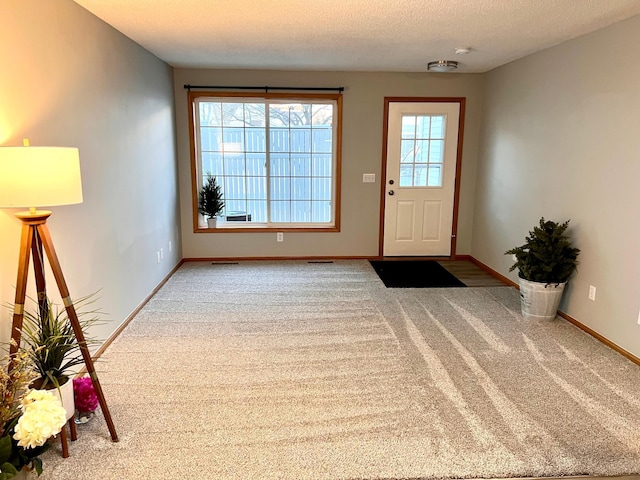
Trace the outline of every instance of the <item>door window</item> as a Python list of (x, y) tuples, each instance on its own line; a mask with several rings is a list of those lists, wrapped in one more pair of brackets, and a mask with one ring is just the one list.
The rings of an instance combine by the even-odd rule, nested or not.
[(443, 187), (443, 168), (446, 115), (402, 115), (402, 124), (400, 158), (400, 187)]

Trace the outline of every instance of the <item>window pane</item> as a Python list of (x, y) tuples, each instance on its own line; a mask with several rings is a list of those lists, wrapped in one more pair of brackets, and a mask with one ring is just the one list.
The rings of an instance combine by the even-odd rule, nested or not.
[(222, 151), (222, 132), (221, 128), (215, 127), (202, 127), (200, 130), (200, 135), (201, 147), (202, 151)]
[(224, 175), (244, 175), (245, 171), (244, 164), (244, 156), (241, 154), (224, 154)]
[(244, 128), (224, 128), (223, 131), (223, 151), (228, 152), (242, 152), (244, 149)]
[(258, 222), (263, 223), (267, 222), (267, 204), (266, 200), (247, 200), (247, 214), (251, 215), (250, 222)]
[(333, 123), (333, 104), (313, 104), (311, 109), (312, 115), (312, 124), (314, 127), (323, 125), (327, 125), (331, 126)]
[(312, 178), (312, 200), (330, 200), (332, 196), (332, 187), (331, 178)]
[(270, 133), (270, 152), (289, 152), (289, 129), (277, 128), (271, 128)]
[(442, 140), (432, 140), (430, 145), (429, 162), (432, 163), (443, 163), (443, 159), (444, 141)]
[(417, 120), (417, 124), (416, 135), (417, 138), (426, 139), (430, 138), (430, 134), (431, 116), (419, 116)]
[(270, 157), (270, 174), (273, 176), (290, 176), (290, 163), (289, 154), (272, 154)]
[(266, 132), (264, 128), (249, 128), (245, 130), (245, 151), (250, 152), (266, 152)]
[(291, 176), (310, 176), (311, 172), (311, 157), (307, 155), (291, 155)]
[(235, 126), (240, 126), (244, 125), (244, 109), (242, 103), (223, 103), (222, 106), (223, 113), (222, 120), (222, 125), (226, 127)]
[(331, 155), (313, 155), (313, 165), (312, 174), (315, 176), (321, 176), (332, 177), (332, 159)]
[(248, 153), (246, 156), (246, 174), (252, 176), (266, 176), (266, 154), (262, 153)]
[(246, 177), (246, 198), (252, 200), (266, 200), (266, 177)]
[(314, 201), (312, 204), (312, 222), (331, 222), (331, 202), (327, 201), (321, 202)]
[(202, 152), (202, 172), (206, 174), (210, 174), (216, 176), (220, 176), (224, 174), (223, 165), (223, 157), (221, 153), (216, 153)]
[(297, 129), (291, 130), (290, 137), (290, 147), (292, 152), (311, 152), (311, 129), (304, 129)]
[(290, 222), (290, 205), (289, 201), (277, 201), (271, 200), (271, 216), (273, 222)]
[(225, 200), (225, 208), (223, 214), (225, 216), (230, 214), (234, 215), (246, 211), (247, 205), (245, 200), (231, 199), (233, 200)]
[(406, 139), (413, 139), (415, 136), (416, 120), (416, 116), (406, 115), (402, 115), (402, 129), (401, 138)]
[(279, 105), (270, 105), (269, 110), (269, 119), (271, 127), (275, 127), (284, 126), (288, 127), (290, 122), (289, 121), (289, 109), (288, 105)]
[(444, 114), (439, 116), (433, 116), (431, 119), (431, 131), (430, 138), (444, 139), (445, 119)]
[(442, 171), (442, 165), (430, 165), (428, 171), (428, 186), (439, 187), (443, 186)]
[(417, 140), (416, 142), (415, 163), (427, 163), (429, 160), (429, 140)]
[(223, 195), (226, 206), (226, 210), (243, 210), (243, 208), (234, 208), (231, 202), (238, 200), (242, 200), (246, 198), (245, 183), (245, 178), (237, 176), (225, 176), (223, 184)]
[(202, 126), (218, 126), (222, 125), (222, 102), (201, 102), (199, 105), (199, 124)]
[(315, 153), (330, 153), (332, 150), (332, 135), (333, 133), (331, 127), (325, 127), (315, 128), (312, 131), (312, 151)]
[(414, 172), (413, 186), (422, 187), (427, 186), (427, 165), (415, 165)]
[(401, 163), (410, 163), (414, 161), (414, 152), (415, 140), (401, 140), (401, 157), (400, 159)]
[(294, 103), (287, 105), (289, 113), (289, 124), (291, 128), (302, 126), (311, 126), (311, 104)]
[(401, 165), (400, 170), (400, 181), (399, 186), (413, 186), (413, 164), (408, 165)]
[(300, 202), (302, 201), (294, 201), (291, 205), (291, 222), (311, 222), (311, 201)]
[(291, 180), (287, 177), (271, 177), (271, 200), (288, 200), (291, 198), (290, 187)]
[(265, 105), (262, 103), (246, 103), (244, 106), (244, 124), (248, 127), (263, 127), (266, 125), (265, 116)]
[(291, 178), (291, 198), (294, 200), (311, 200), (311, 178)]

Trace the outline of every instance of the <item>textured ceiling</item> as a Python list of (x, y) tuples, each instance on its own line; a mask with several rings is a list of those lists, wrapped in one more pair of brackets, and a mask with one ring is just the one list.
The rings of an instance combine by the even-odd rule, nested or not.
[[(636, 15), (640, 14), (640, 0), (74, 0), (79, 4), (171, 65), (179, 67), (421, 72), (426, 71), (426, 62), (441, 59), (460, 61), (459, 72), (484, 72), (532, 53)], [(456, 55), (455, 47), (472, 47), (469, 55)]]

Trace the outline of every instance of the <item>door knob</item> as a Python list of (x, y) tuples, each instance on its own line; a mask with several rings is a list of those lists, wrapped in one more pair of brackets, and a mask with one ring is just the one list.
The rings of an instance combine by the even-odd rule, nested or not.
[(395, 192), (393, 191), (395, 190), (390, 190), (388, 193), (388, 195), (393, 196)]

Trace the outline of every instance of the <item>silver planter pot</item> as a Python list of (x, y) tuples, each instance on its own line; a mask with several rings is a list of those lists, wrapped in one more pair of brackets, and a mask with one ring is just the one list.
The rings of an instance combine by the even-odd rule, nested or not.
[(519, 281), (522, 313), (525, 319), (538, 320), (552, 320), (556, 317), (558, 308), (566, 283), (546, 283), (534, 282), (519, 278)]

